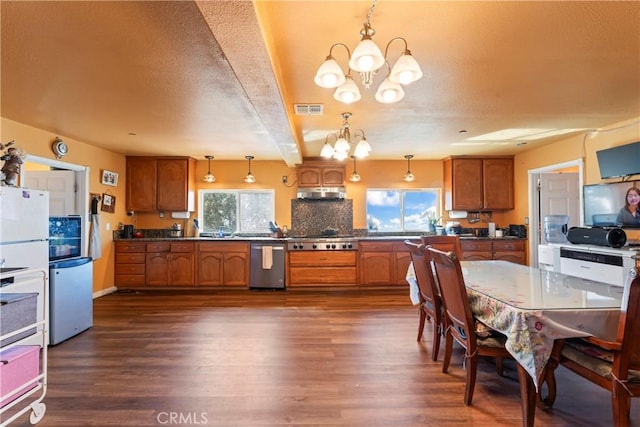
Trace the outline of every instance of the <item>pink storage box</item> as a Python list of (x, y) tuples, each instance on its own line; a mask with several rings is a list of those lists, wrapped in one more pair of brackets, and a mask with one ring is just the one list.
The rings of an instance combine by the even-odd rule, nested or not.
[(35, 382), (28, 387), (17, 392), (13, 391), (39, 375), (39, 358), (40, 346), (16, 346), (4, 351), (0, 351), (0, 407), (5, 406), (29, 390), (37, 386), (38, 382)]

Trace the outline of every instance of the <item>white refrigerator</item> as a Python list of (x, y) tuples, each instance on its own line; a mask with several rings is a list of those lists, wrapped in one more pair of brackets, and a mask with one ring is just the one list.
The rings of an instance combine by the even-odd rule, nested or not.
[[(49, 206), (49, 193), (45, 191), (5, 186), (0, 186), (0, 268), (20, 268), (43, 269), (48, 277), (49, 265), (49, 250), (48, 246), (49, 234), (48, 226)], [(44, 306), (49, 303), (45, 298), (45, 291), (43, 284), (35, 283), (17, 286), (11, 285), (0, 287), (0, 292), (13, 293), (38, 293), (37, 304), (37, 319), (40, 321), (44, 319), (45, 313)]]

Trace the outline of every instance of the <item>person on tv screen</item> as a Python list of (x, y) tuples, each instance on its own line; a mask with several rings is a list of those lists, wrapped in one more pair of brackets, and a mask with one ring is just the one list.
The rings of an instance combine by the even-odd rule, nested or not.
[(625, 206), (619, 210), (616, 223), (622, 225), (629, 225), (640, 226), (640, 211), (638, 208), (640, 201), (640, 188), (632, 187), (626, 191), (625, 200)]

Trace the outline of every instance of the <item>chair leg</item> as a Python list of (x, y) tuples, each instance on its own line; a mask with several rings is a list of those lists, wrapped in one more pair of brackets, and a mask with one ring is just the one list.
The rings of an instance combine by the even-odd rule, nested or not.
[(555, 371), (559, 365), (560, 354), (563, 344), (562, 340), (555, 340), (551, 356), (545, 367), (544, 376), (544, 382), (546, 383), (548, 395), (545, 397), (542, 396), (542, 384), (540, 388), (539, 397), (543, 404), (548, 408), (552, 408), (556, 398), (557, 389), (555, 377)]
[(437, 362), (440, 346), (441, 335), (440, 330), (441, 326), (434, 321), (433, 332), (432, 355), (432, 360)]
[(425, 321), (427, 316), (425, 311), (421, 308), (419, 310), (420, 319), (417, 340), (418, 342), (422, 339), (425, 323)]
[[(464, 401), (465, 405), (471, 405), (475, 386), (476, 380), (478, 359), (477, 355), (466, 359), (466, 377), (467, 375)], [(467, 351), (469, 350), (465, 350), (465, 358)]]
[(517, 366), (520, 389), (522, 410), (523, 422), (523, 427), (533, 427), (534, 425), (535, 416), (536, 394), (533, 380), (524, 368), (518, 362)]
[(630, 407), (630, 397), (624, 386), (617, 381), (614, 381), (612, 389), (612, 399), (613, 419), (615, 427), (628, 427), (629, 423)]
[(445, 332), (445, 351), (443, 363), (442, 370), (443, 373), (447, 373), (452, 353), (453, 342), (453, 338), (448, 329)]

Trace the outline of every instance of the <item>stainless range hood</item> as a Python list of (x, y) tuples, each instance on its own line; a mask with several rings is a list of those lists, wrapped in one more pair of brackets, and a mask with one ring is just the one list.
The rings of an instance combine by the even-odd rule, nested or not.
[(299, 188), (297, 194), (297, 199), (324, 200), (335, 200), (344, 199), (346, 196), (346, 191), (344, 187), (315, 187), (311, 188)]

